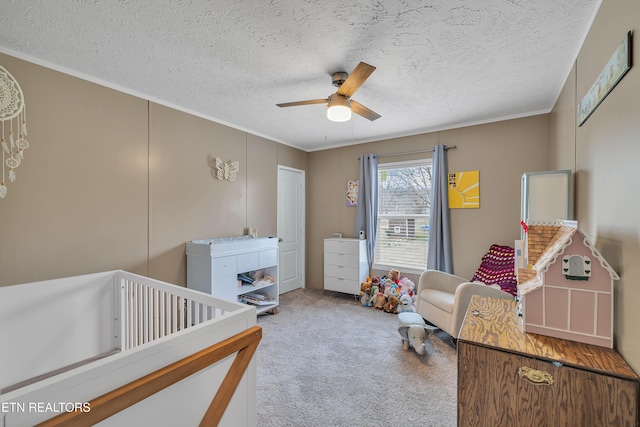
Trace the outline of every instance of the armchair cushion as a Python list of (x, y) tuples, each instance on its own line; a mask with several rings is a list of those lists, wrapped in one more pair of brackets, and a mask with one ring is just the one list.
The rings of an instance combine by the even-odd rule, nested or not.
[(481, 282), (487, 285), (492, 285), (496, 284), (500, 286), (501, 290), (515, 296), (517, 292), (516, 287), (517, 283), (514, 271), (514, 249), (508, 246), (502, 246), (493, 244), (487, 253), (483, 256), (481, 264), (471, 280), (473, 282)]
[(451, 293), (433, 289), (425, 289), (420, 293), (420, 298), (430, 302), (434, 306), (448, 313), (452, 313), (455, 300), (455, 293)]

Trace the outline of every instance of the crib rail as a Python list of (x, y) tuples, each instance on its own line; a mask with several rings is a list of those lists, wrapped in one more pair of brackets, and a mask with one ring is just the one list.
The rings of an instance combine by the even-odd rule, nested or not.
[(218, 425), (241, 379), (248, 367), (251, 360), (262, 337), (262, 328), (255, 326), (249, 329), (141, 378), (94, 399), (89, 402), (91, 410), (87, 412), (66, 412), (41, 423), (35, 427), (43, 427), (89, 426), (96, 424), (141, 401), (187, 377), (235, 353), (235, 357), (233, 362), (203, 417), (200, 423), (200, 427), (212, 427)]
[(116, 284), (120, 289), (115, 294), (119, 296), (115, 306), (119, 308), (120, 315), (116, 320), (119, 324), (120, 336), (116, 336), (116, 347), (125, 351), (158, 339), (214, 319), (232, 311), (238, 310), (238, 306), (189, 289), (170, 286), (162, 282), (121, 271), (116, 276)]

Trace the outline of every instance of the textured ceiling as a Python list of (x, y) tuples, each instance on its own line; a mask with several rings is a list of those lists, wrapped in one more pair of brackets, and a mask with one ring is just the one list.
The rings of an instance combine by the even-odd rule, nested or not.
[[(156, 0), (2, 0), (0, 7), (0, 51), (65, 72), (308, 151), (536, 114), (550, 111), (568, 75), (586, 31), (602, 0), (321, 0), (254, 0), (250, 1)], [(331, 84), (331, 72), (353, 70), (360, 60), (378, 67), (352, 98), (383, 116), (373, 123), (357, 115), (347, 123), (327, 122), (323, 104), (278, 109), (276, 103), (323, 98), (336, 91)]]

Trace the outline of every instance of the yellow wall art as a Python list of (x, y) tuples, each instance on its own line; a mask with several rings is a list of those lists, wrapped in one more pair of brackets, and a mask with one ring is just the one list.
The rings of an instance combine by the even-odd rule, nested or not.
[(449, 208), (480, 208), (479, 171), (468, 171), (449, 173), (448, 176), (448, 190)]

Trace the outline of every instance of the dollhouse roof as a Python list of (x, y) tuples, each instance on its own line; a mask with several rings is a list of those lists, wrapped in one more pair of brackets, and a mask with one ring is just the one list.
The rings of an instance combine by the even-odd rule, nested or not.
[(524, 295), (541, 287), (540, 273), (545, 273), (548, 269), (573, 241), (574, 235), (582, 240), (584, 245), (588, 248), (604, 269), (608, 271), (613, 280), (620, 280), (619, 276), (578, 228), (576, 221), (565, 221), (552, 222), (532, 222), (528, 224), (527, 239), (527, 246), (529, 261), (533, 266), (531, 270), (520, 269), (518, 273), (520, 294)]

